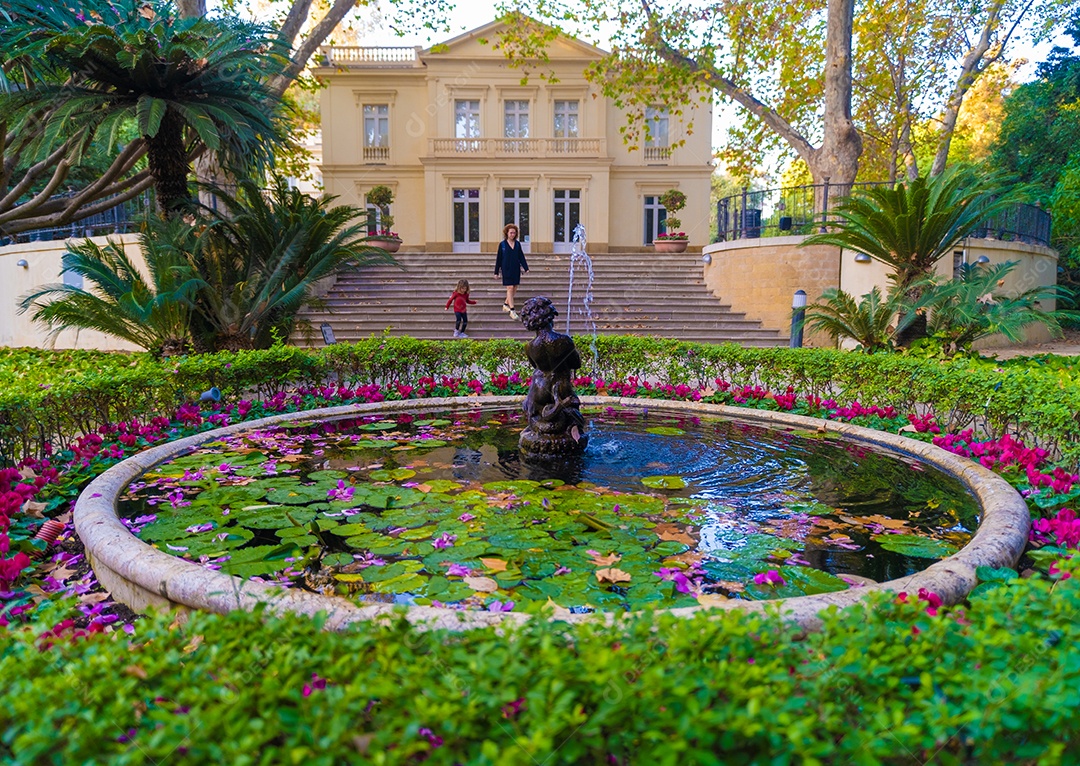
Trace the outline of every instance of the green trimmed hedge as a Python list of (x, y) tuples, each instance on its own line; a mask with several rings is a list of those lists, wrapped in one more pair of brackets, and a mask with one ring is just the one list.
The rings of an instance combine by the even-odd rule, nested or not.
[[(232, 397), (264, 398), (281, 391), (333, 381), (352, 387), (365, 384), (416, 383), (420, 378), (444, 376), (485, 379), (498, 374), (529, 374), (522, 344), (516, 341), (436, 342), (390, 336), (315, 350), (281, 346), (269, 350), (194, 356), (159, 362), (145, 355), (65, 352), (56, 356), (40, 351), (8, 350), (0, 354), (0, 445), (8, 457), (39, 452), (46, 440), (62, 445), (73, 436), (110, 422), (167, 413), (214, 385)], [(1032, 362), (1003, 364), (977, 359), (939, 360), (896, 355), (871, 355), (825, 350), (758, 349), (625, 336), (597, 337), (595, 363), (590, 352), (591, 338), (578, 339), (585, 365), (580, 374), (609, 381), (632, 378), (708, 387), (718, 378), (737, 386), (760, 385), (777, 392), (791, 386), (796, 393), (896, 408), (900, 412), (933, 412), (943, 430), (956, 431), (971, 427), (991, 437), (1011, 432), (1076, 464), (1080, 459), (1080, 378), (1073, 367)]]
[(682, 620), (666, 616), (641, 616), (610, 627), (532, 621), (521, 629), (420, 633), (404, 624), (364, 625), (342, 634), (320, 632), (319, 621), (238, 613), (225, 617), (196, 613), (182, 629), (168, 615), (137, 621), (135, 633), (38, 640), (29, 629), (0, 637), (0, 761), (13, 764), (278, 763), (474, 764), (923, 764), (1074, 764), (1080, 737), (1074, 718), (1080, 675), (1080, 589), (1075, 578), (1054, 583), (1039, 579), (1013, 582), (974, 598), (969, 610), (929, 614), (924, 601), (888, 602), (827, 614), (823, 631), (803, 637), (774, 617), (736, 613)]

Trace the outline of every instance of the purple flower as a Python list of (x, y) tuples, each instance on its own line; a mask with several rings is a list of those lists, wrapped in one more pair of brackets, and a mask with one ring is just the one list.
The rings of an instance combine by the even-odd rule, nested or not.
[(477, 517), (470, 513), (466, 512), (459, 516), (458, 520), (462, 522), (467, 522), (475, 519)]
[(133, 523), (137, 525), (141, 525), (148, 524), (157, 520), (157, 514), (150, 514), (148, 515), (139, 516), (135, 518)]
[(437, 549), (445, 549), (453, 546), (458, 536), (447, 533), (443, 533), (442, 535), (434, 540), (432, 544)]
[(515, 605), (515, 601), (506, 601), (505, 603), (495, 600), (487, 606), (487, 611), (492, 612), (508, 612), (512, 611)]
[(322, 678), (316, 673), (312, 673), (312, 679), (310, 683), (303, 686), (302, 691), (302, 696), (305, 698), (309, 697), (316, 690), (322, 690), (326, 688), (327, 683), (326, 679)]
[(672, 567), (667, 568), (662, 568), (652, 574), (659, 577), (664, 581), (671, 581), (675, 583), (675, 587), (678, 592), (686, 594), (691, 593), (691, 581), (682, 570)]
[(501, 707), (501, 710), (504, 718), (509, 719), (516, 718), (525, 708), (525, 698), (519, 698)]
[(554, 571), (552, 576), (557, 576), (569, 573), (572, 571), (570, 568), (564, 566), (560, 566)]
[(214, 524), (211, 522), (200, 524), (187, 527), (185, 531), (191, 534), (196, 534), (209, 531), (214, 528)]
[(437, 735), (429, 728), (425, 727), (421, 727), (418, 731), (418, 735), (425, 738), (430, 742), (434, 749), (440, 747), (444, 744), (443, 738)]
[(468, 567), (459, 563), (449, 563), (443, 562), (448, 567), (447, 572), (447, 576), (458, 576), (463, 577), (470, 576), (472, 570)]
[(328, 499), (332, 500), (351, 501), (355, 492), (355, 488), (351, 486), (347, 486), (343, 480), (338, 480), (337, 487), (329, 490), (327, 494)]
[(767, 571), (755, 574), (753, 580), (756, 585), (782, 586), (787, 583), (777, 570), (771, 569)]

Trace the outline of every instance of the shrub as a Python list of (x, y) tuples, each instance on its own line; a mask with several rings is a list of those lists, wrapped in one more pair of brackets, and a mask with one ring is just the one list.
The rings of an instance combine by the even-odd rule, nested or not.
[(73, 627), (0, 634), (0, 757), (14, 763), (144, 762), (211, 763), (472, 763), (533, 764), (557, 753), (558, 763), (707, 763), (1059, 764), (1080, 745), (1080, 730), (1071, 724), (1072, 704), (1080, 677), (1080, 590), (1076, 579), (1012, 581), (973, 598), (969, 609), (937, 610), (929, 593), (826, 614), (822, 631), (801, 638), (778, 618), (734, 612), (689, 619), (654, 614), (574, 627), (535, 619), (519, 628), (418, 632), (404, 621), (361, 625), (341, 634), (321, 633), (319, 621), (254, 614), (195, 615), (180, 629), (169, 614), (136, 621), (134, 638), (119, 633), (78, 637)]

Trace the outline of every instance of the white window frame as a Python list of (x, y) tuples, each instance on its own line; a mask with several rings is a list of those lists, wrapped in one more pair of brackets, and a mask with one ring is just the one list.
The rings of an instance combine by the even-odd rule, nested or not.
[[(580, 128), (581, 116), (580, 101), (576, 99), (559, 99), (554, 101), (553, 114), (553, 137), (563, 139), (580, 137)], [(564, 124), (560, 127), (560, 118)], [(571, 130), (571, 121), (573, 126)]]
[(464, 99), (455, 99), (454, 106), (454, 129), (455, 137), (461, 139), (474, 139), (482, 137), (481, 109), (481, 100), (466, 98)]

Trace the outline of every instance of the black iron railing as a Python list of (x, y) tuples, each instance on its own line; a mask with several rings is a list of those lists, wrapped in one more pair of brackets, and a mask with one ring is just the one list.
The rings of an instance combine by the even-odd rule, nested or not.
[[(853, 189), (887, 186), (889, 182), (864, 182), (851, 185), (821, 184), (760, 190), (745, 189), (740, 193), (717, 201), (717, 241), (723, 241), (816, 233), (826, 229), (832, 218), (831, 210), (837, 198), (849, 195)], [(989, 219), (975, 231), (974, 236), (1046, 246), (1050, 244), (1051, 215), (1035, 205), (1016, 203), (1003, 212)]]
[(31, 230), (6, 236), (0, 233), (0, 245), (39, 241), (48, 241), (123, 233), (133, 230), (152, 204), (150, 193), (146, 193), (128, 201), (116, 205), (100, 213), (78, 219), (62, 226)]

